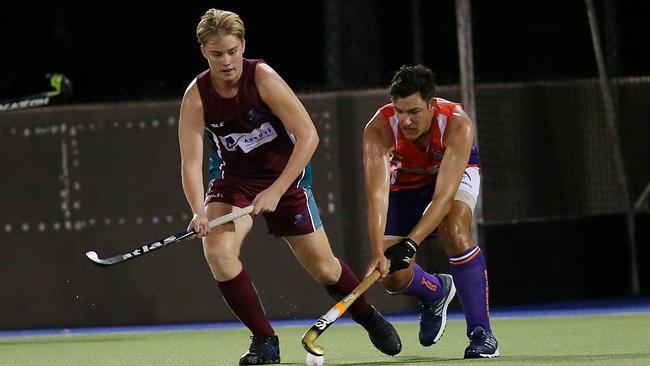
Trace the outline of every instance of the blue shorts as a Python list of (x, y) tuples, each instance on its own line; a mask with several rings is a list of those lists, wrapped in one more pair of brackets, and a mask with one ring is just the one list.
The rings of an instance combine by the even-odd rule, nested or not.
[[(299, 187), (291, 186), (280, 199), (275, 211), (262, 214), (266, 220), (269, 233), (278, 237), (304, 235), (314, 232), (322, 226), (321, 219), (310, 187)], [(250, 205), (257, 194), (269, 187), (273, 181), (249, 179), (223, 178), (225, 179), (214, 179), (210, 183), (205, 202), (206, 205), (213, 202), (220, 202), (241, 208)]]
[[(389, 192), (389, 203), (386, 226), (384, 234), (386, 236), (406, 237), (419, 221), (425, 209), (431, 202), (435, 188), (435, 184), (431, 184), (423, 187), (412, 189), (403, 189)], [(427, 238), (435, 238), (436, 234), (434, 230)]]

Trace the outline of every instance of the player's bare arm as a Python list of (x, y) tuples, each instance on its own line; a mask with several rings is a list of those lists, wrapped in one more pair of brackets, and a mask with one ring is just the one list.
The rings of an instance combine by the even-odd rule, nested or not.
[(275, 210), (280, 198), (309, 162), (319, 142), (317, 131), (307, 111), (292, 90), (280, 76), (269, 66), (265, 64), (259, 64), (256, 69), (255, 79), (261, 97), (283, 124), (288, 131), (293, 134), (296, 140), (294, 148), (286, 166), (281, 174), (269, 188), (258, 195), (253, 202), (255, 206), (255, 214), (262, 212)]
[(390, 155), (394, 147), (394, 140), (391, 132), (382, 119), (378, 111), (365, 128), (363, 140), (363, 157), (366, 192), (368, 205), (367, 222), (369, 236), (371, 247), (371, 259), (366, 272), (366, 276), (378, 268), (383, 278), (388, 274), (388, 261), (384, 255), (383, 238), (387, 217), (390, 180)]
[(450, 210), (453, 199), (457, 191), (468, 162), (474, 139), (475, 131), (474, 125), (466, 113), (457, 107), (445, 133), (444, 142), (447, 147), (442, 160), (436, 181), (436, 188), (431, 202), (420, 220), (407, 236), (417, 243), (421, 243), (440, 223)]
[(194, 80), (188, 87), (185, 93), (181, 103), (179, 123), (179, 140), (181, 156), (181, 169), (183, 189), (187, 200), (192, 210), (194, 216), (188, 227), (196, 231), (198, 236), (206, 236), (209, 230), (204, 204), (204, 198), (203, 175), (202, 171), (203, 163), (203, 134), (204, 128), (203, 113), (203, 109), (198, 89)]

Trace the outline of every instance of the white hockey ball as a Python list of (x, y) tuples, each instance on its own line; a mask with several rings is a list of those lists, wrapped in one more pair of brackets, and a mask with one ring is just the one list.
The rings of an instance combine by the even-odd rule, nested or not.
[(324, 356), (316, 356), (310, 353), (307, 353), (306, 358), (306, 365), (309, 366), (323, 366), (324, 362)]

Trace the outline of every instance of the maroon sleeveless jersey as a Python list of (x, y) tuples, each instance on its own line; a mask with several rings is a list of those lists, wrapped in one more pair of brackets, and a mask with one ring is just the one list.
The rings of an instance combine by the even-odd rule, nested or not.
[(225, 98), (219, 95), (212, 84), (209, 69), (197, 75), (197, 85), (203, 105), (205, 129), (218, 159), (213, 159), (212, 164), (220, 169), (223, 177), (268, 180), (275, 180), (285, 168), (294, 146), (293, 136), (287, 131), (280, 120), (263, 101), (255, 83), (255, 71), (257, 64), (265, 61), (244, 59), (242, 74), (239, 82), (237, 95), (231, 98)]

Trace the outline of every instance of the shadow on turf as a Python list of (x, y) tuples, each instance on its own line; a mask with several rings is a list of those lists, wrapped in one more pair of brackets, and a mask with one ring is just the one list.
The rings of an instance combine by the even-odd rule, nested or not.
[[(503, 363), (524, 364), (528, 362), (556, 364), (563, 364), (575, 362), (612, 361), (618, 361), (643, 359), (644, 360), (650, 358), (650, 352), (640, 352), (638, 353), (604, 354), (586, 355), (550, 355), (546, 356), (542, 355), (518, 356), (502, 356), (496, 359)], [(389, 360), (357, 362), (330, 362), (326, 361), (325, 365), (332, 366), (362, 366), (366, 365), (371, 366), (392, 366), (400, 364), (435, 363), (456, 361), (460, 364), (468, 361), (461, 358), (442, 358), (414, 356), (397, 356)], [(301, 362), (295, 363), (286, 363), (286, 365), (305, 365)]]
[(46, 337), (42, 338), (12, 339), (4, 340), (0, 339), (0, 345), (36, 344), (51, 344), (78, 343), (111, 342), (132, 341), (133, 337), (123, 336), (114, 336), (108, 337), (104, 336), (97, 338), (71, 336), (69, 337)]
[(578, 362), (582, 361), (586, 362), (601, 361), (617, 361), (643, 359), (643, 360), (650, 359), (650, 352), (639, 352), (635, 353), (603, 354), (581, 355), (549, 355), (509, 356), (503, 356), (500, 358), (504, 361), (515, 362), (519, 364), (522, 364), (526, 362), (551, 363), (560, 364), (570, 362)]
[[(340, 366), (344, 365), (349, 366), (362, 366), (366, 365), (375, 366), (392, 366), (404, 363), (429, 363), (448, 362), (456, 359), (440, 358), (432, 357), (410, 356), (396, 356), (389, 360), (375, 361), (353, 362), (330, 362), (326, 360), (325, 363), (326, 366)], [(287, 365), (305, 365), (301, 362), (296, 363), (287, 363)]]

